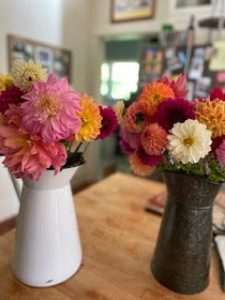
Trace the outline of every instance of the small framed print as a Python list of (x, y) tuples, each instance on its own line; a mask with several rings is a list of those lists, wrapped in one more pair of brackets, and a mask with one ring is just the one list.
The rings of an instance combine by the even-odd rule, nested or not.
[(136, 1), (130, 0), (111, 0), (111, 20), (113, 23), (130, 21), (134, 21), (153, 18), (154, 17), (155, 1), (156, 0), (134, 0)]

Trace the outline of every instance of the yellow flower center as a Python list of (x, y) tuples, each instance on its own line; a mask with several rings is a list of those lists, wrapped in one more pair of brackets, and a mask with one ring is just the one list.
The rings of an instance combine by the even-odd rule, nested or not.
[(82, 117), (81, 115), (81, 120), (83, 125), (85, 125), (89, 122), (88, 121), (87, 117), (83, 115)]
[(57, 97), (52, 97), (44, 95), (45, 96), (40, 97), (39, 102), (38, 100), (37, 107), (38, 113), (46, 115), (49, 117), (56, 116), (59, 111), (60, 107), (60, 104)]
[(183, 142), (185, 146), (189, 147), (193, 145), (194, 141), (195, 140), (191, 137), (187, 137), (183, 139)]
[(152, 98), (152, 99), (154, 103), (158, 103), (161, 99), (161, 96), (157, 93), (153, 95)]

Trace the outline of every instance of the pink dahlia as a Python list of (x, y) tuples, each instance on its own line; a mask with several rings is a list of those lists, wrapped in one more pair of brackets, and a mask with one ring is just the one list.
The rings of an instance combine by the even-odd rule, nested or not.
[(107, 137), (112, 134), (115, 130), (118, 124), (118, 119), (112, 107), (105, 107), (99, 106), (100, 112), (102, 119), (101, 124), (100, 133), (97, 138), (98, 139), (103, 139)]
[(62, 144), (58, 143), (45, 144), (39, 136), (30, 136), (25, 130), (21, 128), (21, 112), (20, 107), (11, 104), (5, 115), (5, 119), (7, 119), (0, 128), (0, 153), (5, 155), (4, 165), (17, 177), (26, 177), (34, 180), (38, 180), (45, 170), (51, 167), (55, 168), (55, 173), (59, 172), (60, 168), (66, 163), (67, 155), (65, 148)]
[(128, 108), (124, 119), (124, 123), (127, 128), (129, 132), (134, 133), (140, 133), (143, 129), (146, 117), (145, 115), (144, 106), (142, 102), (133, 102)]
[(80, 94), (70, 89), (67, 79), (63, 78), (59, 80), (56, 79), (55, 75), (51, 74), (49, 77), (47, 82), (34, 82), (32, 90), (22, 97), (27, 100), (21, 106), (23, 118), (23, 127), (32, 135), (40, 135), (45, 143), (49, 143), (56, 142), (76, 134), (79, 130), (81, 125), (81, 121), (78, 114), (81, 110), (79, 101), (80, 99)]
[(221, 88), (217, 86), (217, 87), (214, 88), (210, 95), (210, 100), (212, 101), (216, 99), (224, 100), (225, 102), (225, 94)]
[(225, 139), (216, 150), (215, 152), (217, 157), (217, 158), (221, 164), (225, 166)]
[(144, 130), (141, 137), (141, 143), (144, 150), (147, 154), (152, 155), (161, 155), (164, 150), (165, 150), (167, 143), (167, 134), (165, 130), (156, 123), (155, 123), (148, 125)]
[(181, 123), (188, 119), (195, 119), (194, 107), (192, 103), (190, 101), (177, 98), (179, 99), (169, 99), (165, 101), (160, 103), (157, 108), (156, 112), (152, 118), (151, 122), (156, 122), (167, 131), (172, 128), (175, 123), (181, 122)]
[(178, 98), (184, 98), (186, 97), (188, 93), (187, 84), (186, 76), (182, 74), (175, 80), (170, 80), (168, 76), (164, 76), (158, 81), (164, 83), (170, 86), (174, 92), (175, 97)]
[(142, 164), (152, 166), (150, 167), (155, 167), (163, 160), (163, 156), (161, 155), (150, 155), (146, 153), (142, 147), (140, 147), (136, 153), (139, 159)]
[(23, 93), (19, 88), (13, 85), (5, 90), (1, 93), (0, 94), (0, 112), (3, 113), (8, 109), (10, 104), (15, 104), (17, 105), (23, 102), (24, 100), (20, 97), (22, 97)]

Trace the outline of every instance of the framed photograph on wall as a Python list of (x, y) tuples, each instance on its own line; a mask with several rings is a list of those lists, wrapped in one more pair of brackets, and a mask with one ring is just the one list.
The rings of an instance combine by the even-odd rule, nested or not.
[(13, 35), (8, 35), (8, 66), (10, 71), (13, 61), (18, 58), (21, 58), (27, 61), (31, 59), (34, 61), (43, 65), (43, 67), (47, 68), (48, 72), (54, 72), (58, 78), (66, 76), (71, 82), (71, 70), (72, 56), (71, 51), (44, 43), (25, 38), (20, 37)]
[(154, 14), (155, 4), (155, 0), (111, 0), (111, 22), (115, 23), (118, 22), (134, 21), (146, 19), (153, 18)]

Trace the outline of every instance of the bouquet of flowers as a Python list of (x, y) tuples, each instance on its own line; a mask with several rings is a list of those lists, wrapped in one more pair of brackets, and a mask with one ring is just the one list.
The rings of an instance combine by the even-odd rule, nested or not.
[(196, 99), (190, 102), (186, 99), (188, 91), (186, 87), (186, 80), (185, 76), (181, 75), (175, 80), (170, 80), (166, 75), (156, 82), (148, 84), (140, 95), (137, 101), (133, 102), (123, 114), (123, 119), (121, 123), (121, 137), (120, 144), (124, 153), (128, 155), (129, 162), (132, 169), (135, 173), (145, 176), (153, 172), (156, 168), (161, 171), (171, 171), (201, 176), (206, 178), (212, 182), (225, 182), (225, 94), (219, 87), (215, 88), (208, 99)]
[(54, 74), (48, 75), (46, 71), (42, 66), (31, 61), (27, 62), (20, 59), (13, 64), (11, 75), (4, 75), (0, 74), (0, 153), (5, 156), (4, 165), (17, 177), (26, 177), (33, 180), (38, 180), (46, 169), (55, 168), (56, 175), (64, 165), (79, 165), (83, 160), (81, 145), (84, 149), (92, 140), (103, 139), (110, 135), (116, 128), (118, 123), (118, 118), (112, 107), (103, 107), (95, 102), (93, 98), (85, 94), (79, 93), (71, 88), (66, 78), (57, 79)]

